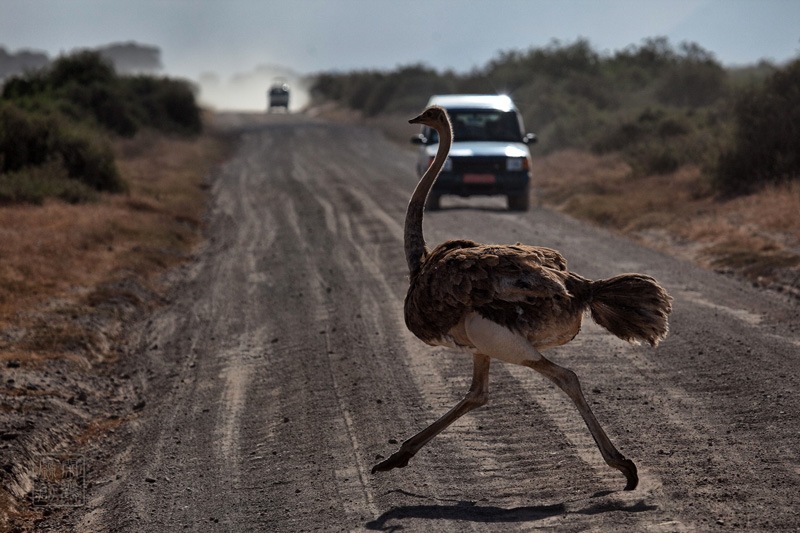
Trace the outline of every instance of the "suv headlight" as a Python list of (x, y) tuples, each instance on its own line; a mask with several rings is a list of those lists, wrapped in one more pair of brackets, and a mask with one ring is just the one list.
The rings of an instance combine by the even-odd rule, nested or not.
[(516, 158), (506, 158), (506, 171), (520, 171), (528, 169), (528, 163), (527, 158), (523, 157)]

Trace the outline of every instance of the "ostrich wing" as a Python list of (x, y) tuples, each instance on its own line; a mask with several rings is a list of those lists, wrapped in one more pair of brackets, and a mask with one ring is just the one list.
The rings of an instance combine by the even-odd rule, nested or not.
[(412, 276), (405, 304), (405, 317), (408, 328), (423, 341), (434, 344), (444, 337), (470, 312), (478, 312), (482, 316), (531, 339), (552, 337), (550, 329), (572, 316), (576, 310), (573, 295), (566, 285), (573, 287), (572, 276), (567, 270), (566, 260), (556, 251), (548, 248), (519, 245), (506, 246), (477, 244), (471, 241), (448, 241), (427, 254), (418, 272)]
[(568, 275), (565, 260), (557, 251), (547, 248), (519, 245), (505, 246), (476, 244), (469, 241), (451, 241), (433, 250), (426, 260), (420, 276), (430, 284), (429, 295), (439, 301), (476, 308), (494, 302), (518, 302), (541, 298), (550, 299), (570, 296), (564, 281)]

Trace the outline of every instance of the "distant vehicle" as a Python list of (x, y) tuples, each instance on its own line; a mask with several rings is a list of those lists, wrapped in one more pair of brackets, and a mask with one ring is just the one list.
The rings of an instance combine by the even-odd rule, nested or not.
[[(531, 157), (528, 145), (537, 142), (534, 134), (524, 132), (522, 119), (511, 98), (505, 95), (437, 95), (430, 98), (428, 105), (438, 105), (445, 108), (450, 116), (454, 130), (453, 144), (448, 158), (428, 197), (427, 209), (435, 210), (440, 208), (440, 200), (442, 195), (456, 195), (464, 197), (475, 195), (506, 195), (509, 210), (520, 211), (528, 210), (530, 202)], [(438, 134), (431, 127), (423, 126), (421, 133), (411, 138), (412, 143), (421, 145), (417, 166), (417, 172), (420, 177), (426, 170), (435, 156), (438, 143)]]
[(274, 110), (281, 108), (288, 112), (290, 92), (288, 84), (284, 82), (277, 82), (271, 86), (268, 92), (268, 109), (271, 113)]

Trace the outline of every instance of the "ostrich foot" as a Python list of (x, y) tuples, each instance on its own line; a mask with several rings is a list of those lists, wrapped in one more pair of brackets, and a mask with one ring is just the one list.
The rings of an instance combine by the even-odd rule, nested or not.
[(388, 471), (397, 468), (402, 468), (406, 467), (410, 459), (413, 457), (414, 453), (404, 450), (401, 446), (401, 449), (394, 453), (387, 459), (377, 464), (372, 468), (371, 473), (374, 474), (380, 471)]
[(626, 478), (627, 482), (623, 490), (629, 491), (633, 490), (637, 487), (639, 479), (638, 477), (637, 468), (632, 460), (624, 459), (617, 464), (611, 465), (613, 466), (621, 471)]

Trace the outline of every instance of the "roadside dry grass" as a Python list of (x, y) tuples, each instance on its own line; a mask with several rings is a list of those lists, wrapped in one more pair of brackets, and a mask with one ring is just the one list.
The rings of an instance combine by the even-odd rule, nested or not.
[(208, 174), (229, 154), (230, 143), (220, 135), (208, 133), (194, 139), (168, 137), (147, 131), (129, 140), (114, 141), (120, 174), (130, 186), (127, 194), (100, 195), (97, 202), (75, 206), (52, 200), (41, 206), (21, 205), (0, 207), (0, 426), (0, 530), (28, 530), (42, 510), (24, 504), (33, 482), (33, 460), (42, 454), (86, 448), (142, 409), (135, 379), (115, 371), (114, 363), (124, 356), (126, 326), (162, 303), (167, 287), (163, 276), (169, 269), (189, 259), (201, 240)]
[[(127, 295), (114, 294), (110, 287), (124, 279), (133, 279), (157, 293), (158, 275), (168, 268), (186, 259), (199, 238), (204, 201), (204, 177), (224, 153), (220, 140), (208, 135), (192, 140), (163, 137), (146, 132), (132, 140), (117, 141), (115, 148), (121, 173), (130, 185), (130, 191), (122, 195), (103, 195), (97, 203), (71, 205), (51, 200), (42, 206), (23, 205), (0, 207), (0, 330), (7, 333), (0, 337), (0, 360), (55, 356), (79, 342), (92, 349), (91, 334), (80, 331), (80, 324), (62, 325), (59, 317), (73, 313), (83, 314), (86, 306), (92, 307), (104, 300)], [(59, 316), (42, 319), (53, 312)], [(45, 331), (36, 326), (42, 321)]]
[(534, 159), (534, 171), (539, 195), (543, 202), (576, 217), (625, 233), (649, 245), (696, 262), (709, 268), (741, 276), (756, 284), (800, 296), (800, 184), (795, 183), (769, 187), (752, 195), (729, 199), (717, 197), (699, 167), (686, 166), (666, 175), (637, 176), (618, 155), (599, 156), (579, 151), (562, 151)]

